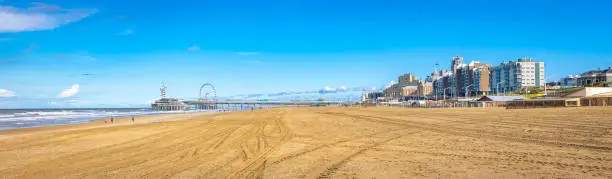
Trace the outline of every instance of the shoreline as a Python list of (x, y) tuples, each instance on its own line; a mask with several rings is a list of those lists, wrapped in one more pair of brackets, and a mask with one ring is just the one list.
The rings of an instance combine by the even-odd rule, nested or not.
[[(72, 125), (79, 124), (85, 124), (94, 122), (99, 120), (110, 119), (110, 116), (103, 116), (105, 117), (100, 116), (92, 118), (90, 117), (85, 116), (80, 119), (77, 119), (67, 120), (57, 123), (50, 123), (42, 125), (37, 125), (21, 127), (7, 128), (0, 128), (0, 131), (20, 129), (36, 128), (56, 126)], [(199, 113), (205, 113), (202, 111), (173, 111), (171, 112), (162, 112), (154, 113), (134, 114), (126, 115), (126, 114), (114, 116), (114, 118), (118, 119), (135, 117), (137, 118), (142, 117), (162, 115), (175, 114)], [(74, 109), (77, 110), (82, 110), (80, 109)], [(66, 109), (69, 110), (73, 110), (71, 109)]]
[(128, 125), (144, 124), (156, 122), (172, 121), (179, 120), (184, 120), (199, 116), (207, 115), (211, 115), (220, 114), (217, 112), (188, 112), (184, 113), (168, 113), (134, 116), (136, 121), (132, 122), (131, 120), (132, 116), (119, 117), (115, 118), (113, 123), (110, 123), (110, 118), (93, 119), (88, 122), (67, 124), (48, 125), (42, 126), (19, 128), (8, 129), (0, 130), (0, 139), (4, 139), (13, 136), (17, 136), (29, 134), (33, 133), (46, 132), (58, 131), (65, 130), (79, 130), (96, 128), (109, 127)]

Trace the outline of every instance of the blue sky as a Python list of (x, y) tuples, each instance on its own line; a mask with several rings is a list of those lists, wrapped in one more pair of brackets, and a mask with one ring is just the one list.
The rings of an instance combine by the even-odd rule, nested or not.
[(546, 62), (549, 80), (597, 68), (605, 68), (612, 64), (612, 11), (607, 10), (612, 4), (608, 1), (525, 0), (505, 1), (413, 1), (329, 0), (207, 1), (82, 1), (70, 0), (44, 1), (0, 0), (0, 108), (43, 107), (109, 107), (144, 106), (159, 95), (160, 81), (167, 80), (170, 96), (196, 99), (200, 84), (208, 82), (215, 84), (219, 96), (232, 96), (242, 94), (264, 94), (293, 91), (317, 91), (324, 88), (355, 87), (380, 88), (403, 73), (412, 72), (421, 77), (433, 71), (433, 64), (439, 62), (441, 67), (448, 67), (452, 56), (461, 55), (468, 61), (475, 60), (495, 64), (525, 56)]

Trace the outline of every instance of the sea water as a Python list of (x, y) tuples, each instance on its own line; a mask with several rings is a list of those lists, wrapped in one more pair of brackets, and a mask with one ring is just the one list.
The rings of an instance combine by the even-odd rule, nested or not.
[(133, 116), (139, 116), (166, 113), (181, 113), (184, 111), (164, 112), (156, 112), (146, 108), (126, 108), (122, 109), (0, 109), (0, 130), (34, 127), (69, 124), (82, 123), (86, 123), (93, 120), (113, 117), (115, 118)]

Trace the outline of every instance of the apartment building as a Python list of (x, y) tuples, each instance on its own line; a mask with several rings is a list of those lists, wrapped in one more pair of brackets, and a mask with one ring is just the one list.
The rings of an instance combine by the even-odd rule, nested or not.
[(578, 86), (579, 83), (578, 83), (580, 76), (576, 75), (568, 75), (567, 77), (561, 78), (560, 83), (561, 88), (569, 88)]
[(457, 56), (453, 58), (451, 62), (451, 69), (454, 74), (455, 72), (456, 74), (457, 70), (462, 63), (463, 65), (463, 58), (459, 56)]
[(413, 75), (410, 73), (406, 74), (405, 74), (398, 77), (398, 83), (392, 85), (386, 89), (383, 90), (384, 95), (386, 98), (395, 99), (399, 99), (404, 97), (408, 94), (410, 94), (404, 91), (404, 87), (410, 86), (417, 87), (420, 81), (417, 76)]
[[(489, 82), (488, 77), (478, 76), (478, 84), (479, 82), (478, 88), (475, 88), (475, 82), (474, 84), (475, 79), (474, 72), (477, 69), (483, 70), (484, 69), (489, 69), (490, 65), (476, 61), (473, 61), (468, 64), (459, 64), (455, 74), (456, 80), (456, 84), (455, 88), (459, 95), (460, 96), (464, 96), (466, 95), (471, 96), (474, 94), (479, 94), (477, 92), (488, 91), (487, 87)], [(482, 81), (483, 78), (487, 79), (487, 81)], [(479, 73), (479, 75), (483, 72)]]
[[(447, 96), (449, 96), (451, 89), (453, 89), (451, 86), (451, 82), (450, 79), (454, 78), (453, 75), (452, 71), (448, 70), (440, 70), (440, 71), (436, 76), (433, 81), (433, 95), (439, 98), (442, 98), (445, 93), (444, 93), (446, 89), (446, 91)], [(451, 88), (449, 89), (446, 88)]]
[(541, 87), (545, 84), (544, 75), (545, 73), (544, 68), (545, 70), (544, 62), (537, 62), (532, 59), (528, 58), (521, 58), (516, 61), (504, 62), (497, 66), (491, 67), (490, 74), (490, 83), (492, 92), (497, 93), (497, 92), (502, 93), (515, 90), (520, 89), (524, 87)]
[(433, 82), (430, 81), (420, 82), (417, 88), (417, 95), (420, 96), (426, 97), (434, 95), (433, 94)]
[(472, 74), (472, 82), (473, 86), (471, 87), (471, 91), (472, 95), (485, 95), (490, 92), (491, 88), (490, 87), (490, 66), (481, 66), (473, 69)]
[(601, 83), (612, 82), (612, 67), (607, 68), (609, 69), (599, 70), (591, 70), (584, 73), (581, 76), (578, 80), (577, 83), (582, 86), (592, 86), (596, 84)]

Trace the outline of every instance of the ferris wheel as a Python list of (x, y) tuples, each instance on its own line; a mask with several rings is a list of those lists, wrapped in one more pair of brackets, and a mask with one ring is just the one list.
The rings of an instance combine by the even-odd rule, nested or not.
[[(199, 94), (199, 101), (202, 102), (210, 102), (208, 101), (216, 102), (217, 100), (216, 90), (214, 86), (213, 85), (209, 83), (206, 83), (202, 85), (201, 86)], [(204, 97), (203, 95), (204, 92)]]

